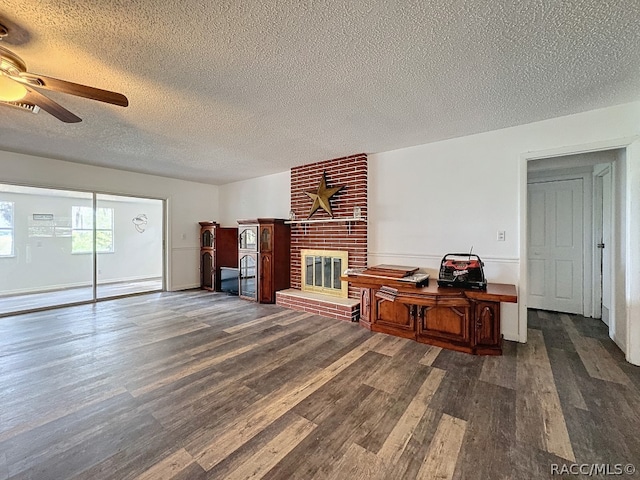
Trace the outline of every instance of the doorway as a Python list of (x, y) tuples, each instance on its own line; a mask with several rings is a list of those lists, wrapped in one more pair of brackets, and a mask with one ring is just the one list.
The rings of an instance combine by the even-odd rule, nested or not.
[(614, 174), (617, 160), (625, 154), (623, 149), (609, 150), (531, 160), (527, 162), (527, 288), (526, 293), (527, 307), (599, 318), (609, 325), (613, 314), (612, 254), (614, 243), (614, 201), (616, 185)]
[[(625, 179), (627, 148), (612, 148), (593, 152), (532, 159), (526, 160), (526, 226), (524, 232), (526, 239), (523, 257), (527, 259), (524, 270), (526, 282), (523, 292), (527, 302), (521, 312), (521, 331), (526, 339), (527, 318), (523, 313), (530, 307), (569, 313), (576, 313), (551, 304), (541, 306), (528, 302), (531, 289), (531, 266), (528, 260), (532, 253), (530, 242), (529, 187), (534, 183), (561, 181), (583, 178), (583, 234), (584, 246), (582, 267), (583, 303), (582, 312), (576, 312), (585, 317), (601, 319), (608, 325), (609, 335), (624, 352), (626, 343), (626, 320), (623, 314), (616, 322), (616, 311), (621, 308), (616, 302), (616, 289), (624, 285), (623, 273), (613, 270), (614, 259), (625, 258), (624, 247), (616, 239), (624, 238), (624, 217)], [(605, 248), (599, 248), (603, 243)]]

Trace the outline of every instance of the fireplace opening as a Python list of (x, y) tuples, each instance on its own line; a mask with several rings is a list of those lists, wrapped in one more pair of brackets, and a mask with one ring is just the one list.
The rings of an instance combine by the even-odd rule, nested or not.
[(335, 250), (309, 250), (301, 249), (302, 276), (302, 290), (307, 291), (321, 293), (346, 298), (348, 297), (348, 282), (344, 282), (340, 280), (341, 275), (348, 267), (348, 252)]

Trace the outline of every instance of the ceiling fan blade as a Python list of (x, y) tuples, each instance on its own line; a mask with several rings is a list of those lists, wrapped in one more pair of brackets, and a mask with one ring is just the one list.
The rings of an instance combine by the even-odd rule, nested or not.
[(24, 98), (24, 102), (33, 103), (53, 116), (66, 123), (77, 123), (82, 121), (80, 118), (57, 103), (40, 93), (27, 87), (28, 93)]
[(38, 75), (27, 72), (21, 72), (20, 78), (27, 80), (31, 86), (65, 93), (120, 106), (126, 107), (129, 103), (127, 97), (119, 93), (100, 89), (41, 75)]

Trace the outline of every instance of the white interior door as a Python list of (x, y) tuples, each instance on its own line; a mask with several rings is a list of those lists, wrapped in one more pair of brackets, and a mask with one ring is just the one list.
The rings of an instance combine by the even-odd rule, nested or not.
[(578, 314), (583, 314), (583, 187), (581, 179), (533, 183), (528, 185), (528, 264), (529, 280), (528, 307)]

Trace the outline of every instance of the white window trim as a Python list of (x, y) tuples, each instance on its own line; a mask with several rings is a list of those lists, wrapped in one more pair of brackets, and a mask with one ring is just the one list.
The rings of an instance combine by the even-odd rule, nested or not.
[(4, 200), (0, 203), (7, 203), (11, 205), (11, 227), (0, 227), (0, 231), (10, 231), (11, 235), (11, 253), (6, 255), (0, 254), (0, 258), (11, 258), (15, 257), (15, 202), (9, 201), (4, 201)]

